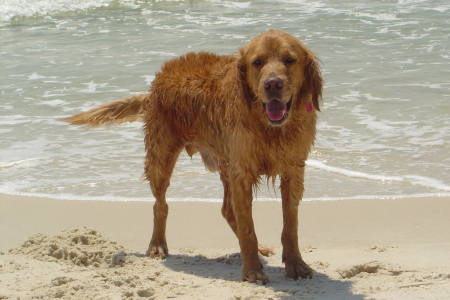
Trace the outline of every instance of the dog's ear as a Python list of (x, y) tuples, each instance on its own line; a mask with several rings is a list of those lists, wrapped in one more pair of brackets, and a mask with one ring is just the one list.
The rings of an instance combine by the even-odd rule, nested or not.
[(243, 56), (242, 49), (239, 54), (238, 54), (236, 58), (237, 64), (238, 79), (240, 82), (245, 83), (246, 81), (246, 74), (247, 68), (244, 55)]
[(307, 56), (306, 62), (304, 68), (305, 81), (303, 84), (301, 91), (303, 95), (309, 96), (312, 102), (315, 109), (320, 111), (319, 101), (322, 97), (323, 81), (321, 74), (318, 58), (314, 54), (310, 53)]
[(252, 98), (249, 86), (248, 87), (247, 76), (247, 63), (245, 57), (244, 51), (242, 48), (240, 52), (237, 56), (236, 59), (237, 78), (239, 87), (241, 89), (242, 95), (245, 100), (246, 104), (250, 109), (251, 106), (251, 100)]

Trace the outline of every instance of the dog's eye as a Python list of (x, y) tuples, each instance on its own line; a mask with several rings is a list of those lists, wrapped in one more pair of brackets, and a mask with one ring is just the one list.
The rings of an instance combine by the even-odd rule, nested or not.
[(295, 62), (295, 60), (293, 58), (289, 57), (285, 60), (286, 63), (291, 64)]
[(255, 59), (257, 60), (253, 61), (253, 65), (258, 66), (262, 65), (262, 61), (259, 59)]

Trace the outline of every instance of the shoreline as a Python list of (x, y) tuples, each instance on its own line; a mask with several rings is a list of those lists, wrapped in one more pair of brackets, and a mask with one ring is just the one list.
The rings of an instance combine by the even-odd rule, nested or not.
[[(0, 253), (0, 272), (0, 295), (10, 299), (20, 296), (25, 298), (59, 289), (67, 296), (91, 298), (103, 296), (113, 298), (124, 293), (124, 289), (133, 290), (132, 295), (146, 294), (136, 287), (150, 286), (154, 299), (165, 299), (175, 290), (181, 295), (190, 295), (194, 299), (207, 299), (205, 295), (217, 299), (234, 299), (238, 297), (285, 299), (329, 299), (337, 295), (337, 299), (421, 299), (442, 299), (450, 297), (450, 243), (448, 212), (450, 208), (450, 197), (329, 201), (304, 201), (299, 207), (299, 242), (303, 257), (317, 272), (313, 279), (294, 281), (283, 276), (280, 238), (282, 226), (281, 203), (277, 201), (254, 201), (253, 216), (259, 243), (275, 249), (276, 254), (263, 260), (266, 272), (271, 280), (268, 286), (264, 286), (239, 282), (241, 266), (238, 241), (220, 214), (221, 203), (195, 202), (169, 202), (169, 214), (167, 226), (167, 237), (170, 257), (165, 261), (151, 260), (144, 257), (152, 231), (152, 202), (86, 201), (64, 201), (44, 198), (4, 195), (0, 193)], [(128, 257), (121, 268), (101, 267), (95, 270), (91, 267), (82, 269), (65, 261), (47, 261), (42, 257), (24, 255), (24, 242), (35, 233), (53, 239), (64, 230), (80, 229), (85, 227), (92, 228), (105, 238), (127, 249)], [(108, 287), (92, 286), (88, 284), (99, 272), (106, 276), (106, 282), (113, 281), (119, 271), (130, 276), (137, 276), (141, 278), (131, 286), (125, 283)], [(162, 288), (155, 281), (147, 280), (139, 275), (146, 274), (151, 277), (156, 272), (163, 275), (168, 283)], [(62, 286), (50, 286), (53, 279), (68, 276), (74, 280)], [(46, 272), (41, 279), (32, 279), (25, 271), (30, 269), (35, 273)], [(75, 282), (87, 284), (83, 294), (74, 288)], [(63, 266), (69, 275), (60, 275)], [(28, 267), (20, 272), (19, 265)], [(16, 253), (7, 252), (14, 248)]]
[[(151, 194), (151, 192), (148, 197), (123, 197), (101, 196), (77, 196), (69, 194), (60, 194), (56, 195), (50, 194), (41, 194), (17, 192), (10, 192), (0, 191), (0, 198), (9, 196), (16, 197), (33, 198), (48, 199), (64, 201), (93, 201), (116, 202), (151, 202), (155, 200)], [(364, 200), (391, 200), (417, 198), (439, 198), (450, 197), (450, 192), (440, 192), (438, 193), (423, 193), (403, 195), (397, 195), (393, 194), (389, 195), (363, 195), (343, 197), (319, 197), (303, 198), (301, 202), (330, 201)], [(176, 197), (168, 197), (167, 202), (196, 202), (203, 203), (207, 202), (214, 203), (222, 203), (223, 199), (222, 198), (218, 198)], [(281, 194), (275, 193), (275, 196), (265, 197), (254, 197), (253, 201), (264, 202), (281, 202)]]
[[(446, 208), (450, 206), (450, 196), (425, 198), (367, 199), (350, 199), (338, 201), (303, 201), (299, 208), (299, 243), (311, 243), (316, 242), (331, 246), (330, 241), (339, 232), (346, 228), (348, 237), (358, 237), (360, 242), (399, 241), (413, 234), (420, 240), (426, 239), (428, 231), (439, 232), (441, 226), (450, 225), (450, 217), (447, 221)], [(153, 201), (106, 201), (84, 200), (61, 200), (46, 198), (0, 194), (0, 235), (6, 238), (0, 239), (0, 251), (5, 251), (21, 242), (30, 235), (37, 232), (52, 233), (83, 226), (96, 228), (105, 231), (137, 251), (146, 251), (141, 247), (150, 240), (153, 224)], [(207, 241), (207, 237), (213, 237), (219, 230), (221, 237), (218, 241), (218, 247), (228, 246), (237, 247), (237, 240), (221, 215), (221, 202), (168, 201), (169, 211), (167, 230), (169, 246), (182, 247), (186, 242), (191, 247), (190, 242), (180, 238), (177, 230), (183, 232), (182, 236), (188, 234), (194, 239), (202, 238), (197, 247), (201, 249), (203, 244), (214, 244)], [(281, 201), (253, 201), (253, 210), (255, 226), (259, 240), (267, 239), (268, 247), (280, 244), (279, 238), (275, 237), (277, 232), (281, 235), (282, 223)], [(368, 237), (365, 230), (373, 230), (381, 231), (385, 230), (385, 236), (375, 235)], [(124, 236), (124, 231), (136, 234), (134, 238)], [(361, 228), (352, 232), (352, 222)], [(193, 231), (201, 231), (199, 235), (188, 233)], [(271, 228), (269, 236), (264, 232)], [(146, 243), (140, 241), (149, 239)], [(214, 223), (213, 227), (207, 226)], [(327, 230), (323, 231), (324, 226)]]

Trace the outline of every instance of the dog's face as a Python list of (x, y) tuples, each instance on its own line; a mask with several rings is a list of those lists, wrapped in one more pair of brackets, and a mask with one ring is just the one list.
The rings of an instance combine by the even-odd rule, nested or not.
[(272, 30), (255, 38), (240, 51), (241, 74), (252, 97), (261, 103), (269, 124), (275, 126), (281, 126), (288, 120), (290, 111), (292, 107), (298, 108), (307, 105), (310, 100), (315, 108), (319, 110), (318, 100), (321, 94), (322, 82), (314, 55), (298, 40), (285, 32)]

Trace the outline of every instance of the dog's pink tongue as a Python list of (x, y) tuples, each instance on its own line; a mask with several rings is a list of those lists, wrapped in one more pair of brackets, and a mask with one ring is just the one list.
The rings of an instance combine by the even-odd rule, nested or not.
[(265, 109), (266, 113), (268, 117), (271, 121), (277, 121), (282, 120), (284, 116), (287, 109), (287, 104), (279, 101), (277, 100), (273, 100), (266, 104)]

